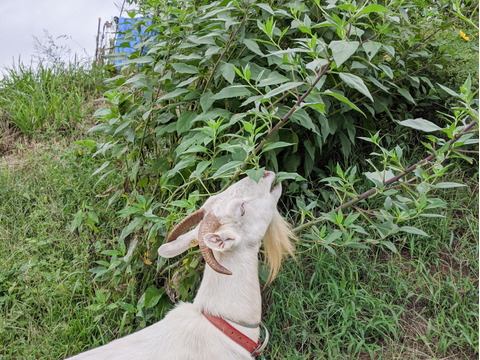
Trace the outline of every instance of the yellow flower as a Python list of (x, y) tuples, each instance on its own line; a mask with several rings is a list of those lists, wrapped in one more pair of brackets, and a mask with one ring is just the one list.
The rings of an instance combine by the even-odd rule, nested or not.
[(149, 259), (150, 253), (147, 251), (146, 251), (143, 256), (143, 260), (146, 265), (151, 265), (152, 263), (153, 262)]
[(452, 29), (455, 30), (455, 26), (453, 24)]
[(460, 31), (460, 35), (463, 39), (467, 41), (471, 41), (469, 37), (467, 36), (466, 35), (461, 29)]

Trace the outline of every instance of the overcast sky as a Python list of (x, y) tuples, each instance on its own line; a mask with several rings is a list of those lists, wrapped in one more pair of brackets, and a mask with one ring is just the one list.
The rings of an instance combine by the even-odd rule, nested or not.
[(92, 58), (95, 52), (96, 37), (99, 17), (102, 17), (102, 26), (105, 21), (109, 21), (115, 16), (119, 16), (122, 0), (0, 0), (0, 13), (2, 17), (0, 23), (0, 70), (6, 66), (11, 67), (15, 59), (16, 64), (19, 56), (24, 64), (31, 64), (31, 58), (35, 53), (33, 35), (40, 39), (44, 38), (44, 28), (54, 39), (65, 34), (68, 38), (63, 37), (57, 40), (59, 45), (68, 45), (71, 50), (79, 54), (88, 53)]

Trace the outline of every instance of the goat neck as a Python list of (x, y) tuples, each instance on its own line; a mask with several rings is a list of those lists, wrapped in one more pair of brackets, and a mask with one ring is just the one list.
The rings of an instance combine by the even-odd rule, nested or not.
[[(261, 320), (261, 299), (260, 286), (258, 276), (258, 260), (257, 258), (258, 248), (245, 248), (230, 252), (216, 252), (215, 256), (218, 260), (232, 271), (232, 275), (219, 274), (208, 266), (205, 267), (204, 276), (197, 294), (193, 303), (204, 311), (216, 316), (239, 323), (254, 324), (259, 324)], [(258, 337), (259, 328), (250, 330), (250, 334), (245, 333), (253, 338)]]

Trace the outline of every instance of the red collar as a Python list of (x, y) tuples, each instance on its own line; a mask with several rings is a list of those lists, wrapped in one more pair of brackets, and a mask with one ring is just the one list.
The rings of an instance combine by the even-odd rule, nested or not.
[(254, 357), (258, 356), (263, 352), (263, 348), (260, 341), (256, 342), (251, 339), (239, 331), (225, 320), (219, 317), (205, 313), (202, 309), (202, 314), (217, 328), (234, 341), (245, 349)]

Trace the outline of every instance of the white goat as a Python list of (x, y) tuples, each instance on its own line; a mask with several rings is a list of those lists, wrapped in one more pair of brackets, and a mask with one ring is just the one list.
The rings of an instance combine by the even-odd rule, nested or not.
[[(166, 243), (159, 248), (159, 255), (169, 258), (176, 256), (198, 243), (202, 254), (207, 264), (201, 285), (193, 303), (181, 303), (168, 313), (163, 320), (142, 330), (98, 348), (75, 356), (70, 359), (119, 359), (210, 360), (253, 359), (252, 351), (240, 345), (208, 320), (207, 315), (224, 319), (245, 338), (254, 339), (253, 344), (258, 345), (257, 340), (260, 336), (261, 304), (260, 286), (258, 276), (258, 253), (263, 239), (266, 257), (270, 267), (269, 283), (277, 275), (283, 255), (290, 253), (293, 257), (293, 246), (290, 241), (293, 236), (288, 225), (277, 211), (276, 206), (281, 193), (281, 183), (271, 188), (275, 178), (274, 172), (266, 171), (258, 183), (248, 178), (243, 179), (221, 193), (209, 198), (200, 209), (181, 221), (172, 231)], [(182, 235), (188, 229), (198, 223), (197, 227)]]

